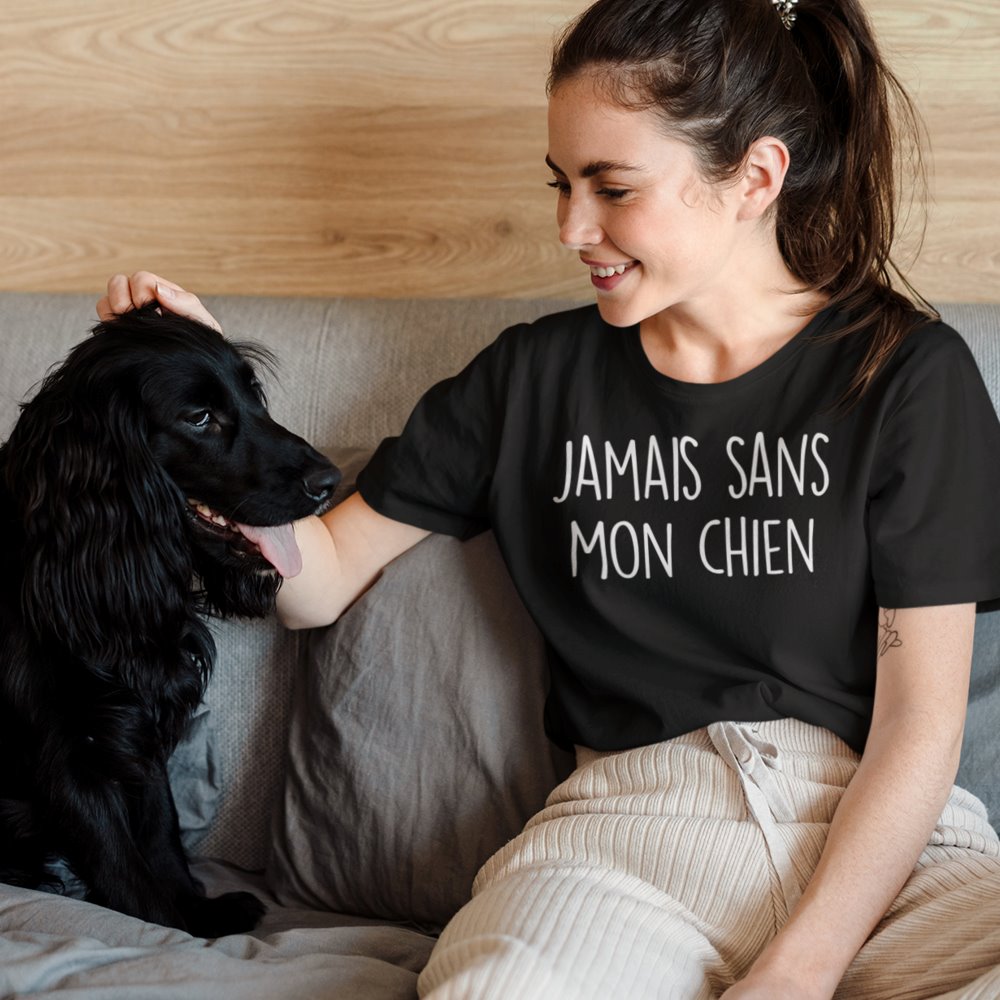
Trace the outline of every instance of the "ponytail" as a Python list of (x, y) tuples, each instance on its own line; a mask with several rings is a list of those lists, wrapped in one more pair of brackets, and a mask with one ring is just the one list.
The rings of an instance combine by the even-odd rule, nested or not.
[(791, 270), (811, 287), (829, 292), (832, 304), (842, 307), (852, 318), (838, 337), (869, 328), (868, 350), (842, 400), (847, 406), (857, 401), (907, 334), (927, 320), (941, 317), (915, 290), (893, 261), (892, 253), (902, 201), (899, 171), (906, 153), (911, 157), (912, 179), (918, 191), (926, 186), (920, 151), (923, 127), (912, 101), (877, 49), (871, 26), (858, 0), (808, 0), (797, 7), (799, 15), (792, 36), (803, 67), (825, 107), (828, 155), (839, 159), (839, 168), (826, 187), (805, 188), (778, 199), (778, 244)]
[(568, 28), (554, 49), (548, 90), (584, 71), (593, 70), (607, 97), (623, 106), (657, 111), (671, 133), (690, 142), (706, 180), (723, 181), (739, 174), (750, 144), (765, 134), (782, 139), (790, 150), (790, 165), (774, 208), (778, 246), (790, 271), (808, 288), (823, 293), (849, 317), (838, 338), (866, 329), (869, 347), (841, 401), (846, 408), (858, 401), (907, 333), (938, 315), (900, 273), (891, 256), (899, 206), (898, 168), (903, 150), (911, 152), (914, 180), (925, 183), (920, 153), (921, 125), (913, 104), (881, 56), (859, 0), (799, 0), (790, 26), (769, 0), (598, 0)]

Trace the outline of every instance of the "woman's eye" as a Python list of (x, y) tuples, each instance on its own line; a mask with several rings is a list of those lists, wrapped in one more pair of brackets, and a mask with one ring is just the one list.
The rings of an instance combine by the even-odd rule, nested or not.
[(212, 418), (211, 411), (203, 410), (188, 415), (183, 419), (190, 425), (196, 427), (204, 427), (208, 425)]
[[(597, 190), (597, 194), (612, 200), (617, 200), (622, 198), (629, 193), (628, 189), (618, 189), (605, 187)], [(548, 186), (557, 190), (561, 197), (569, 197), (571, 190), (570, 183), (557, 179), (552, 181), (548, 182)]]

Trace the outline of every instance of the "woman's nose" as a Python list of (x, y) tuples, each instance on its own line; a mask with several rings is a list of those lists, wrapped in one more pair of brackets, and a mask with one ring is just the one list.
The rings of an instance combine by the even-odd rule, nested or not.
[(602, 242), (604, 235), (594, 213), (592, 204), (588, 200), (571, 195), (567, 198), (560, 199), (558, 217), (560, 242), (569, 249), (580, 249), (591, 246), (595, 246)]

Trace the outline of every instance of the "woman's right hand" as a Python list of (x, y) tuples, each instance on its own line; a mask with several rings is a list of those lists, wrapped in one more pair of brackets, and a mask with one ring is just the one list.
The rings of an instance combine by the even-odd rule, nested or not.
[(108, 280), (107, 293), (97, 304), (97, 314), (102, 321), (109, 321), (117, 316), (155, 300), (162, 308), (179, 315), (199, 321), (221, 333), (220, 325), (196, 296), (170, 281), (147, 271), (137, 271), (133, 275), (115, 274)]

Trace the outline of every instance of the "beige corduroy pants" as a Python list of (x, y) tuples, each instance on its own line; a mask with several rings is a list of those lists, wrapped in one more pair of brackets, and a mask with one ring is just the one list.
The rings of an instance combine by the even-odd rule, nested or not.
[[(793, 720), (758, 723), (718, 723), (664, 743), (604, 756), (580, 748), (576, 771), (551, 794), (544, 809), (479, 871), (471, 900), (446, 927), (418, 984), (424, 1000), (706, 1000), (718, 996), (743, 974), (786, 919), (818, 862), (834, 811), (860, 757), (830, 731)], [(1000, 999), (1000, 843), (978, 798), (956, 787), (910, 879), (841, 982), (837, 1000), (946, 997), (950, 1000)]]

